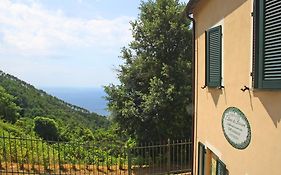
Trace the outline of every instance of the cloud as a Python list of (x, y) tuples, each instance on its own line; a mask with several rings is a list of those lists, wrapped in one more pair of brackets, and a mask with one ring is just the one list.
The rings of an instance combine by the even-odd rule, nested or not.
[(44, 8), (36, 1), (32, 1), (27, 4), (21, 3), (17, 3), (7, 0), (0, 0), (0, 54), (16, 53), (20, 55), (50, 55), (60, 53), (61, 50), (75, 48), (91, 48), (94, 50), (102, 50), (105, 52), (109, 52), (113, 49), (122, 47), (130, 41), (131, 37), (129, 21), (134, 18), (126, 16), (117, 17), (113, 19), (95, 18), (97, 19), (84, 19), (67, 17), (61, 10), (51, 11)]
[(37, 86), (99, 86), (111, 83), (118, 83), (116, 76), (116, 72), (113, 71), (113, 65), (116, 66), (122, 63), (118, 57), (121, 47), (126, 45), (131, 39), (130, 25), (129, 22), (134, 18), (126, 16), (121, 16), (111, 19), (102, 18), (102, 17), (82, 19), (67, 16), (62, 10), (50, 10), (45, 7), (37, 0), (17, 0), (13, 1), (7, 0), (0, 0), (0, 69), (6, 72), (14, 75), (28, 82)]

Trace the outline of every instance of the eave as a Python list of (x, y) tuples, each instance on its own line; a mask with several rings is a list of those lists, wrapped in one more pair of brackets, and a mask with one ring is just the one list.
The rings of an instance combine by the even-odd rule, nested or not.
[(196, 4), (201, 0), (190, 0), (187, 5), (185, 9), (185, 12), (188, 14), (186, 15), (192, 14), (194, 9), (196, 6)]

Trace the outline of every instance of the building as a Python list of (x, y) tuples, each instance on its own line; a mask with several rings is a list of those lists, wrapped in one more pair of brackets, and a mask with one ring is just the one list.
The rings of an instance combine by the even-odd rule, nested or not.
[(189, 0), (186, 10), (187, 14), (194, 22), (194, 98), (194, 157), (193, 174), (200, 175), (228, 174), (233, 175), (281, 175), (281, 169), (281, 55), (281, 1), (277, 0)]

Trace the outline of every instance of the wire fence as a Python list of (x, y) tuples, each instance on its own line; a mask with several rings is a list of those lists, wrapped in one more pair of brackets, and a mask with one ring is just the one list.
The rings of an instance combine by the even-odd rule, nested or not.
[(133, 175), (156, 174), (184, 174), (190, 172), (191, 166), (191, 142), (185, 140), (183, 141), (168, 141), (160, 143), (148, 143), (129, 148), (122, 144), (112, 143), (95, 143), (85, 142), (87, 143), (71, 142), (47, 141), (31, 138), (13, 137), (4, 134), (0, 136), (0, 174), (29, 174), (41, 174), (64, 175), (73, 175), (71, 174), (83, 175), (87, 174), (92, 175), (113, 174), (111, 175)]

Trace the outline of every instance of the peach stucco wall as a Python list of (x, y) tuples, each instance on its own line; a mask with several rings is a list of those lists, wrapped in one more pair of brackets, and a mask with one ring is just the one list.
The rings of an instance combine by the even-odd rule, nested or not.
[[(271, 175), (281, 175), (281, 127), (280, 123), (281, 117), (281, 90), (272, 91), (251, 89), (250, 91), (243, 92), (240, 90), (244, 85), (252, 87), (251, 77), (250, 74), (252, 70), (252, 18), (251, 14), (253, 7), (253, 0), (201, 0), (197, 5), (193, 12), (194, 18), (196, 22), (196, 35), (195, 48), (196, 56), (195, 75), (196, 81), (195, 86), (195, 117), (195, 145), (194, 174), (197, 174), (197, 148), (198, 142), (201, 142), (213, 151), (226, 165), (230, 175), (262, 175), (266, 174)], [(225, 88), (221, 90), (212, 88), (200, 89), (205, 83), (205, 31), (217, 25), (222, 25), (223, 39), (223, 47), (222, 45), (223, 59), (223, 84)], [(243, 150), (239, 150), (231, 146), (224, 137), (221, 124), (223, 111), (232, 106), (240, 109), (246, 116), (250, 124), (252, 137), (251, 141), (248, 147)]]

